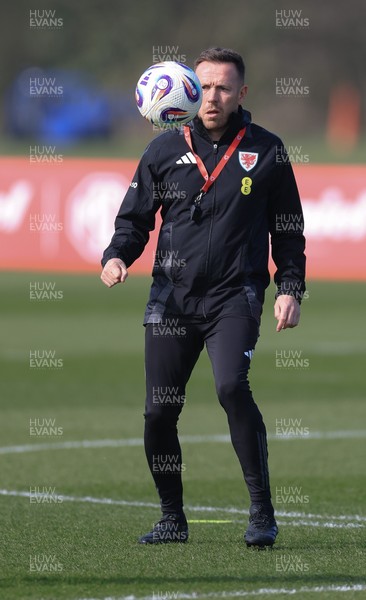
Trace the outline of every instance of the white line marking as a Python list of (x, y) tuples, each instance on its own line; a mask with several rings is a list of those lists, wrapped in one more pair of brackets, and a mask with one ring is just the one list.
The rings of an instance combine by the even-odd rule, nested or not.
[(0, 454), (24, 453), (38, 451), (72, 449), (95, 448), (116, 447), (120, 447), (143, 446), (143, 440), (140, 438), (128, 438), (126, 439), (119, 439), (89, 440), (76, 441), (56, 442), (48, 443), (30, 444), (15, 446), (0, 447)]
[[(72, 441), (44, 443), (39, 443), (11, 446), (0, 447), (0, 454), (9, 454), (33, 452), (38, 451), (72, 449), (118, 447), (126, 447), (143, 446), (143, 438), (127, 438), (125, 439), (112, 439)], [(268, 434), (268, 439), (272, 441), (291, 441), (295, 440), (330, 439), (358, 439), (366, 437), (366, 430), (343, 430), (341, 431), (331, 431), (327, 432), (315, 431), (305, 435), (288, 435)], [(216, 435), (192, 435), (180, 436), (180, 441), (184, 444), (213, 443), (231, 443), (230, 436), (226, 434), (218, 434)]]
[[(201, 593), (195, 592), (191, 593), (173, 592), (165, 592), (163, 597), (167, 599), (178, 600), (199, 600), (207, 598), (225, 598), (250, 597), (272, 595), (291, 595), (307, 593), (318, 593), (335, 592), (339, 593), (356, 592), (360, 592), (366, 590), (366, 585), (362, 584), (358, 584), (348, 585), (343, 585), (315, 586), (314, 587), (304, 586), (297, 588), (262, 588), (255, 590), (247, 590), (229, 591)], [(103, 600), (156, 600), (157, 597), (154, 592), (153, 595), (141, 597), (133, 595), (118, 597), (105, 597)], [(102, 600), (93, 598), (83, 598), (82, 600)]]
[[(276, 517), (291, 518), (298, 517), (299, 520), (281, 522), (281, 525), (322, 527), (327, 528), (363, 528), (366, 517), (358, 515), (343, 515), (335, 516), (300, 513), (276, 511)], [(138, 507), (159, 509), (160, 505), (156, 503), (137, 501), (118, 500), (107, 498), (98, 498), (87, 496), (80, 497), (58, 494), (63, 501), (89, 503), (96, 504), (122, 506)], [(245, 515), (249, 514), (248, 509), (238, 509), (234, 507), (224, 507), (198, 506), (186, 505), (187, 511), (207, 513), (223, 513)], [(0, 496), (11, 496), (28, 498), (33, 495), (27, 491), (8, 490), (0, 489)], [(47, 496), (47, 494), (37, 494), (38, 497)], [(347, 521), (343, 523), (335, 523), (332, 521), (340, 521)], [(325, 522), (313, 521), (313, 519), (323, 520)]]
[(288, 522), (282, 522), (277, 520), (278, 524), (282, 526), (283, 525), (288, 525), (296, 527), (296, 526), (315, 527), (327, 528), (336, 529), (334, 528), (341, 529), (353, 529), (357, 528), (357, 529), (366, 527), (360, 523), (349, 522), (345, 523), (334, 523), (328, 521), (324, 522), (305, 520), (292, 521)]

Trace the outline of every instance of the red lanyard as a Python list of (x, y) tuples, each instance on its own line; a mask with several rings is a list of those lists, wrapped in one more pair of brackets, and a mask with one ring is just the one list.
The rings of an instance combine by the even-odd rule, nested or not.
[(205, 180), (205, 182), (200, 191), (206, 193), (211, 186), (215, 181), (229, 160), (235, 150), (244, 136), (246, 131), (246, 127), (240, 130), (239, 132), (231, 143), (227, 151), (221, 159), (210, 176), (209, 175), (205, 166), (201, 158), (194, 152), (191, 137), (191, 132), (189, 126), (184, 126), (184, 132), (185, 138), (197, 162), (198, 169)]

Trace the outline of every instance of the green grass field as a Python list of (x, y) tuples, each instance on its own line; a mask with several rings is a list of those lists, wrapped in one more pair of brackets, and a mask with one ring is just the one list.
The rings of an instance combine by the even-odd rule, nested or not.
[[(304, 300), (301, 327), (276, 334), (272, 310), (273, 288), (267, 294), (260, 338), (252, 364), (251, 379), (254, 395), (263, 412), (268, 429), (273, 500), (277, 510), (280, 534), (273, 550), (257, 551), (246, 548), (243, 539), (249, 502), (238, 463), (228, 439), (226, 418), (216, 399), (210, 365), (203, 352), (187, 389), (187, 403), (180, 421), (183, 452), (186, 513), (191, 522), (189, 544), (148, 547), (136, 545), (137, 537), (148, 530), (159, 515), (155, 491), (146, 464), (142, 445), (144, 385), (142, 317), (150, 279), (131, 276), (125, 286), (107, 290), (96, 276), (2, 273), (1, 279), (1, 446), (0, 450), (1, 582), (0, 597), (6, 600), (67, 600), (119, 598), (185, 599), (251, 597), (284, 599), (290, 594), (307, 599), (366, 598), (365, 377), (365, 284), (309, 282), (309, 298)], [(62, 298), (55, 300), (30, 300), (30, 283), (52, 282)], [(30, 368), (30, 352), (53, 352), (57, 367)], [(287, 440), (278, 435), (278, 427), (298, 427), (306, 435)], [(42, 435), (30, 435), (30, 419), (49, 422)], [(297, 356), (300, 366), (285, 368), (277, 356)]]

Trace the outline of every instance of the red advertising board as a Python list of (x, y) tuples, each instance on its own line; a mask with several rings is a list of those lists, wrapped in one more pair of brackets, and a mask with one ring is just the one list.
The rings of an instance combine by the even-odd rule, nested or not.
[[(26, 158), (2, 157), (0, 161), (0, 236), (1, 242), (0, 269), (16, 270), (71, 271), (100, 271), (100, 258), (112, 235), (115, 216), (131, 180), (137, 164), (135, 160), (69, 159), (58, 161), (33, 162)], [(366, 279), (366, 166), (327, 166), (329, 165), (294, 165), (305, 216), (305, 232), (307, 239), (308, 278), (339, 279)], [(160, 219), (158, 216), (157, 226), (142, 256), (131, 268), (132, 272), (151, 273)]]
[(354, 166), (338, 165), (305, 165), (293, 167), (301, 196), (305, 220), (305, 234), (307, 241), (306, 251), (307, 259), (307, 273), (308, 279), (314, 278), (323, 279), (349, 279), (366, 280), (366, 167), (361, 165)]

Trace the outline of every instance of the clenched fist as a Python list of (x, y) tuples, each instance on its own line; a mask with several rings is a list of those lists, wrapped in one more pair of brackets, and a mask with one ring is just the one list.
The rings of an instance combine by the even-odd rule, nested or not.
[(123, 283), (128, 276), (127, 268), (125, 264), (122, 260), (117, 258), (113, 258), (108, 261), (105, 265), (101, 275), (101, 279), (106, 286), (110, 288), (119, 283)]

